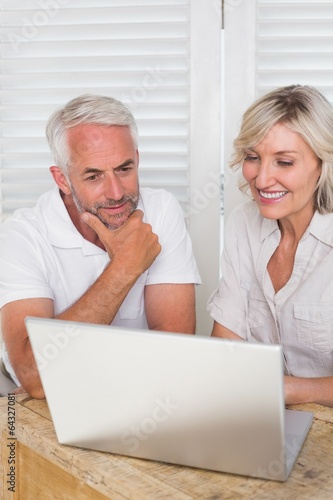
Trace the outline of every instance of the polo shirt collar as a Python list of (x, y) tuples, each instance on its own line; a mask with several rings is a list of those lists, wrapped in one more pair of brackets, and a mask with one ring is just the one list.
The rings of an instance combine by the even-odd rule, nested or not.
[(56, 186), (53, 190), (47, 193), (46, 201), (41, 208), (40, 216), (41, 216), (45, 224), (49, 242), (55, 247), (68, 249), (81, 248), (84, 255), (94, 255), (105, 254), (104, 250), (85, 239), (76, 228), (70, 217), (60, 194), (58, 187)]

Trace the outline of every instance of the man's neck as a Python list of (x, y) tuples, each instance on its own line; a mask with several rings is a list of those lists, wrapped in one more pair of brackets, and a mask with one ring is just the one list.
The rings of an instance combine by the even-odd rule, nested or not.
[(81, 220), (81, 215), (76, 206), (71, 195), (67, 195), (60, 190), (60, 195), (66, 208), (71, 219), (74, 225), (78, 231), (83, 237), (85, 239), (95, 245), (105, 250), (105, 247), (99, 239), (97, 235), (86, 223)]

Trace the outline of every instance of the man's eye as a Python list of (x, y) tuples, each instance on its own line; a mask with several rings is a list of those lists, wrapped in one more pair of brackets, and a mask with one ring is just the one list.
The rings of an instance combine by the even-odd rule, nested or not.
[(133, 168), (129, 166), (127, 167), (123, 167), (117, 170), (117, 172), (118, 174), (127, 173), (131, 171), (132, 169)]
[(86, 178), (87, 181), (93, 181), (97, 179), (98, 178), (98, 174), (93, 174)]

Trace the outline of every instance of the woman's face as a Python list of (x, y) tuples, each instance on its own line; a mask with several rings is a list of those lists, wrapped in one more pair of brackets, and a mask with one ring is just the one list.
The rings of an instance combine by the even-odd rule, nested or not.
[(281, 220), (285, 219), (291, 222), (310, 221), (314, 212), (314, 193), (321, 171), (321, 162), (307, 143), (303, 140), (301, 136), (282, 124), (275, 124), (256, 146), (245, 150), (243, 165), (243, 174), (250, 187), (254, 199), (263, 217), (271, 219)]

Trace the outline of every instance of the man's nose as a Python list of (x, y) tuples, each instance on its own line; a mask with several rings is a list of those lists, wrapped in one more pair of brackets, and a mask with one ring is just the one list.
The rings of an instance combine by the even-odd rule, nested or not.
[(106, 176), (104, 183), (104, 193), (106, 198), (115, 200), (119, 200), (123, 197), (124, 193), (124, 190), (119, 179), (117, 177), (115, 173), (114, 175), (110, 176)]

